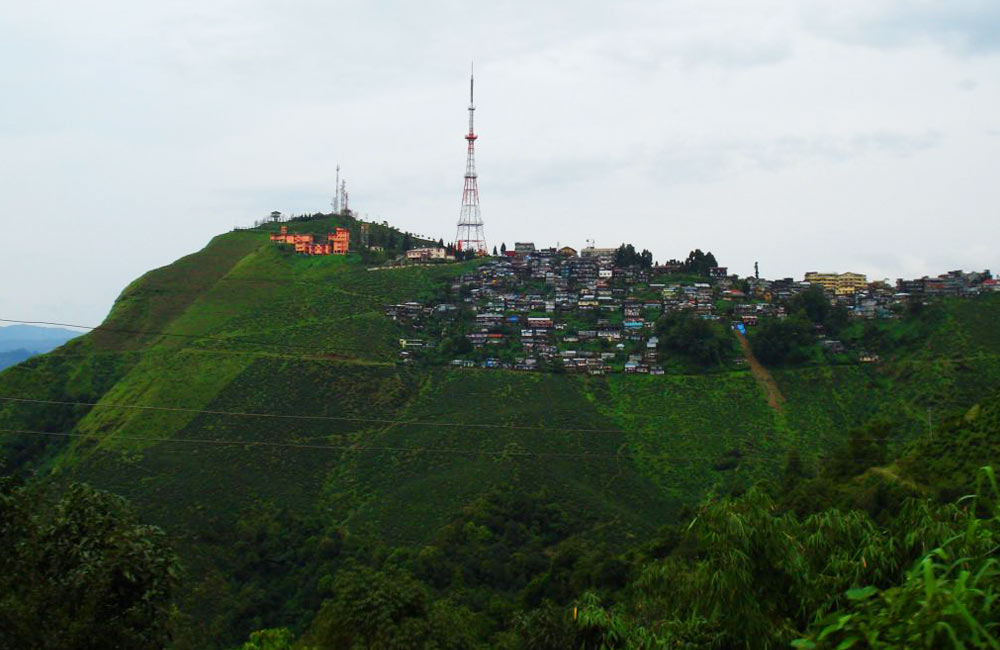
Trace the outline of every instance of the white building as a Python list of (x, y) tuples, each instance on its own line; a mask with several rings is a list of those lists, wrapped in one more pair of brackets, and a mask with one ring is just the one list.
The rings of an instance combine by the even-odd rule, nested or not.
[(406, 251), (406, 258), (409, 260), (424, 260), (439, 259), (443, 260), (448, 258), (446, 249), (442, 247), (424, 247), (422, 248), (416, 248)]

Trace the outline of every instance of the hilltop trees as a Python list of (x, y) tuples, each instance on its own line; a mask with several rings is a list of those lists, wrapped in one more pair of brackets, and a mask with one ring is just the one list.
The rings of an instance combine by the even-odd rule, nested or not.
[(653, 261), (653, 257), (651, 252), (645, 249), (639, 254), (632, 244), (623, 244), (615, 251), (615, 265), (621, 267), (637, 266), (643, 268), (651, 268)]
[(833, 305), (821, 286), (815, 284), (794, 297), (788, 302), (789, 317), (782, 320), (769, 318), (762, 320), (750, 335), (750, 341), (754, 352), (760, 361), (768, 365), (777, 365), (801, 363), (813, 358), (817, 352), (815, 331), (819, 329), (831, 336), (838, 336), (848, 325), (849, 319), (846, 307), (841, 304)]
[(688, 257), (682, 264), (683, 270), (699, 275), (705, 276), (709, 276), (709, 269), (718, 266), (717, 262), (714, 256), (711, 252), (704, 253), (700, 249), (696, 249), (690, 252)]

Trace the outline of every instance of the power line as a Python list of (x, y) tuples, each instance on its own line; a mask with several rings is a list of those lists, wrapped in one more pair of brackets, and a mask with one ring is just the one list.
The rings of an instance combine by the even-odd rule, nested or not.
[[(190, 445), (206, 445), (220, 447), (238, 447), (283, 448), (331, 451), (425, 453), (465, 456), (500, 456), (524, 458), (565, 458), (584, 459), (595, 458), (618, 459), (651, 459), (693, 462), (698, 461), (717, 461), (726, 455), (710, 457), (702, 455), (696, 456), (678, 456), (663, 454), (637, 454), (626, 449), (613, 453), (590, 452), (586, 453), (564, 452), (536, 452), (505, 449), (477, 450), (439, 447), (420, 447), (377, 445), (354, 445), (310, 444), (261, 441), (129, 436), (113, 435), (103, 439), (140, 442), (175, 443)], [(68, 438), (83, 438), (100, 442), (102, 438), (89, 434), (0, 428), (0, 433)], [(781, 458), (768, 458), (759, 454), (741, 454), (736, 460), (755, 459), (777, 461)], [(853, 459), (881, 459), (881, 457), (869, 456), (864, 457), (852, 456)], [(814, 456), (815, 460), (828, 460), (829, 456)]]
[[(68, 327), (104, 332), (156, 336), (178, 337), (193, 340), (201, 340), (284, 349), (299, 349), (310, 350), (316, 354), (308, 356), (276, 355), (287, 359), (298, 359), (314, 361), (329, 360), (329, 356), (338, 356), (343, 359), (351, 359), (335, 353), (341, 351), (373, 353), (371, 349), (336, 344), (312, 346), (288, 343), (271, 343), (259, 341), (247, 341), (238, 336), (223, 337), (206, 335), (176, 333), (159, 330), (137, 330), (108, 327), (104, 325), (93, 326), (49, 321), (36, 321), (0, 318), (0, 322)], [(923, 365), (954, 363), (1000, 357), (1000, 354), (982, 352), (972, 356), (951, 357), (936, 359), (902, 359), (895, 362), (900, 364)], [(186, 348), (201, 353), (221, 353), (222, 351), (210, 348)], [(151, 348), (147, 347), (134, 350), (110, 351), (105, 354), (122, 354), (138, 352)], [(54, 357), (89, 356), (47, 353), (39, 356)], [(699, 372), (680, 376), (702, 376)], [(242, 354), (261, 354), (252, 352), (233, 351)], [(325, 355), (321, 350), (328, 351)]]
[[(320, 351), (313, 355), (295, 355), (278, 352), (266, 352), (246, 350), (227, 350), (219, 348), (186, 347), (179, 351), (209, 355), (214, 354), (230, 354), (315, 362), (357, 360), (372, 364), (394, 365), (394, 362), (369, 357), (365, 358), (326, 354)], [(124, 350), (110, 350), (71, 354), (52, 352), (47, 352), (30, 357), (23, 362), (2, 370), (36, 371), (25, 364), (30, 361), (53, 358), (86, 358), (91, 356), (140, 354), (167, 351), (150, 346)], [(944, 357), (936, 359), (902, 359), (894, 361), (889, 365), (943, 365), (1000, 358), (1000, 353), (981, 352), (976, 354), (957, 357)], [(710, 377), (715, 373), (680, 373), (670, 372), (667, 377)], [(738, 373), (751, 377), (749, 368), (726, 370), (725, 373)], [(259, 343), (259, 345), (316, 349), (309, 346), (299, 346)], [(859, 364), (831, 364), (831, 367), (866, 367)], [(337, 347), (336, 350), (349, 350), (369, 351), (359, 348), (345, 348)], [(427, 367), (453, 369), (446, 365), (431, 365)], [(794, 370), (807, 370), (821, 366), (805, 366)], [(652, 417), (644, 414), (629, 414), (629, 417)], [(230, 338), (218, 338), (214, 340), (230, 341)], [(11, 321), (6, 322), (30, 323), (30, 321)], [(194, 338), (211, 338), (190, 335)], [(492, 372), (497, 369), (487, 369)]]
[(316, 362), (358, 362), (368, 365), (377, 365), (392, 366), (395, 362), (370, 358), (365, 358), (320, 352), (313, 356), (285, 354), (277, 351), (231, 350), (211, 348), (187, 347), (176, 350), (145, 347), (132, 350), (109, 351), (68, 354), (51, 352), (31, 357), (18, 364), (5, 368), (2, 372), (9, 370), (18, 370), (30, 372), (36, 372), (42, 368), (29, 367), (27, 362), (38, 359), (58, 359), (85, 358), (101, 356), (149, 355), (169, 352), (176, 355), (178, 352), (207, 355), (227, 355), (268, 358), (289, 361)]
[[(11, 401), (38, 401), (44, 403), (87, 406), (150, 409), (162, 408), (166, 410), (189, 410), (196, 413), (223, 414), (269, 417), (333, 418), (333, 416), (301, 416), (276, 414), (197, 410), (180, 407), (157, 407), (150, 405), (107, 404), (100, 402), (44, 401), (31, 398), (7, 397), (0, 396), (0, 399)], [(319, 362), (331, 361), (335, 363), (339, 361), (317, 357), (304, 357), (283, 355), (272, 353), (234, 351), (228, 354), (266, 357), (287, 360), (295, 360)], [(138, 354), (140, 351), (121, 351), (83, 354), (64, 354), (46, 353), (43, 358), (85, 358), (96, 355), (115, 355)], [(638, 413), (630, 413), (621, 417), (632, 419), (663, 419), (672, 417), (666, 414)], [(186, 348), (182, 351), (200, 354), (224, 354), (222, 350)], [(38, 372), (38, 369), (30, 367), (24, 362), (4, 370), (18, 370), (26, 372)], [(552, 410), (547, 414), (556, 416), (573, 415), (578, 412), (569, 410), (558, 411)], [(397, 423), (408, 423), (428, 425), (437, 425), (440, 423), (401, 420)], [(476, 427), (480, 426), (501, 427), (502, 425), (480, 424), (461, 424), (461, 426)], [(574, 428), (561, 430), (601, 432), (601, 429), (578, 429)], [(467, 395), (482, 395), (487, 393), (475, 392)], [(550, 428), (535, 427), (540, 430), (554, 430)], [(488, 370), (476, 368), (474, 370), (486, 372)], [(365, 362), (374, 365), (380, 362)], [(381, 362), (385, 365), (393, 365), (388, 362)], [(620, 432), (619, 430), (607, 430), (609, 431)]]
[[(290, 418), (363, 422), (425, 426), (508, 429), (593, 433), (624, 433), (627, 428), (615, 429), (553, 427), (535, 427), (481, 423), (432, 422), (416, 420), (357, 418), (330, 416), (288, 415), (283, 414), (203, 410), (178, 407), (144, 405), (110, 404), (95, 402), (80, 402), (49, 400), (35, 400), (31, 398), (7, 397), (0, 396), (2, 400), (82, 406), (188, 412), (192, 413), (252, 417)], [(247, 351), (226, 351), (208, 348), (189, 348), (182, 351), (200, 354), (232, 354), (318, 362), (344, 360), (328, 358), (334, 355), (297, 356)], [(98, 354), (119, 355), (138, 354), (151, 348), (84, 354), (65, 354), (47, 353), (37, 358), (83, 358)], [(984, 353), (978, 357), (920, 360), (910, 360), (903, 363), (951, 363), (982, 358), (993, 358), (1000, 355)], [(663, 414), (641, 414), (629, 413), (624, 418), (661, 419), (671, 417)], [(673, 433), (672, 437), (731, 437), (725, 434), (710, 434)], [(38, 371), (23, 364), (17, 364), (11, 368), (27, 372)], [(902, 439), (898, 438), (869, 438), (866, 440), (893, 442)], [(66, 326), (85, 327), (87, 326), (62, 324)], [(32, 323), (32, 321), (12, 321), (23, 323)], [(193, 335), (176, 335), (200, 338)], [(43, 321), (34, 321), (34, 323), (50, 323)], [(0, 321), (12, 322), (9, 318)]]
[[(132, 288), (130, 293), (148, 290), (152, 292), (178, 294), (209, 292), (223, 282), (242, 283), (257, 285), (300, 285), (309, 287), (313, 290), (329, 290), (348, 295), (370, 298), (374, 300), (391, 300), (389, 296), (352, 291), (331, 285), (319, 285), (314, 281), (277, 278), (273, 276), (254, 277), (250, 276), (234, 277), (226, 275), (219, 278), (211, 285), (201, 290), (194, 290), (176, 289), (174, 284), (154, 284), (150, 281)], [(443, 279), (449, 279), (446, 275)], [(419, 268), (429, 268), (427, 267), (415, 267)]]
[[(67, 406), (81, 406), (143, 410), (240, 417), (249, 417), (314, 421), (329, 421), (436, 427), (555, 432), (625, 434), (627, 430), (619, 429), (567, 427), (552, 427), (483, 423), (441, 422), (403, 419), (295, 414), (199, 409), (180, 407), (93, 402), (50, 400), (10, 396), (0, 396), (0, 400), (9, 402)], [(734, 435), (711, 433), (675, 432), (670, 435), (672, 439), (681, 438), (695, 439), (716, 437), (721, 438), (744, 439)], [(866, 438), (865, 441), (895, 441), (899, 438)], [(664, 417), (651, 414), (643, 417)]]
[[(223, 337), (204, 335), (174, 333), (155, 330), (138, 330), (109, 327), (102, 325), (94, 326), (47, 321), (34, 321), (15, 319), (0, 318), (0, 322), (37, 325), (47, 325), (83, 329), (104, 332), (141, 335), (174, 337), (187, 339), (217, 341), (227, 343), (233, 343), (266, 347), (305, 349), (316, 351), (318, 346), (310, 346), (287, 343), (272, 343), (257, 341), (244, 341), (239, 336)], [(372, 352), (366, 349), (348, 346), (337, 345), (333, 346), (326, 346), (325, 349), (347, 350), (351, 351)]]
[(242, 417), (249, 417), (321, 421), (332, 421), (370, 423), (393, 425), (407, 425), (437, 427), (506, 429), (534, 431), (585, 432), (598, 433), (624, 433), (617, 429), (549, 427), (484, 423), (439, 422), (400, 419), (294, 414), (197, 409), (180, 407), (154, 406), (96, 402), (84, 402), (48, 400), (6, 396), (0, 396), (2, 401), (54, 405), (85, 406), (145, 410)]
[[(344, 451), (413, 452), (456, 455), (570, 458), (626, 458), (633, 457), (632, 453), (625, 451), (613, 453), (533, 452), (504, 449), (480, 450), (434, 447), (412, 447), (376, 445), (344, 445), (288, 443), (269, 441), (226, 440), (212, 439), (128, 436), (113, 435), (104, 439), (109, 440), (123, 440), (140, 442), (176, 443), (221, 446), (242, 446)], [(0, 432), (28, 435), (74, 438), (84, 438), (100, 441), (99, 437), (89, 434), (0, 428)], [(671, 460), (707, 460), (703, 457), (693, 457), (671, 456)]]
[[(324, 344), (313, 346), (289, 343), (275, 343), (247, 340), (239, 335), (222, 337), (203, 334), (188, 334), (168, 332), (161, 330), (140, 330), (110, 327), (103, 325), (95, 326), (48, 321), (37, 321), (17, 319), (0, 318), (0, 322), (36, 325), (47, 325), (113, 333), (171, 337), (198, 340), (284, 349), (300, 349), (309, 350), (319, 355), (306, 357), (286, 357), (314, 360), (323, 359), (323, 350), (327, 350), (334, 354), (338, 351), (346, 351), (373, 354), (371, 349), (339, 344)], [(1000, 357), (1000, 353), (982, 352), (972, 355), (944, 357), (937, 359), (896, 359), (893, 364), (912, 365), (936, 365), (995, 358)], [(120, 353), (135, 352), (150, 348), (139, 348), (135, 350), (124, 350)], [(679, 376), (703, 376), (703, 373), (690, 373)], [(202, 352), (215, 352), (210, 348), (201, 348)], [(46, 356), (71, 356), (46, 353)], [(307, 323), (296, 327), (308, 326), (313, 323)]]

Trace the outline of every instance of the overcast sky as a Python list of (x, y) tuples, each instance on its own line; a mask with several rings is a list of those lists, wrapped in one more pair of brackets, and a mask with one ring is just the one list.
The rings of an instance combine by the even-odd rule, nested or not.
[(461, 201), (470, 60), (475, 60), (480, 194), (487, 242), (612, 246), (627, 240), (665, 260), (700, 246), (737, 273), (749, 274), (758, 260), (763, 277), (801, 276), (807, 270), (858, 271), (875, 278), (934, 274), (955, 268), (1000, 270), (1000, 3), (995, 0), (784, 2), (629, 1), (619, 2), (401, 2), (120, 1), (66, 2), (0, 0), (0, 208), (2, 215), (0, 317), (98, 324), (122, 288), (139, 274), (201, 248), (212, 236), (270, 213), (329, 211), (336, 163), (341, 165), (356, 212), (423, 235), (453, 239)]

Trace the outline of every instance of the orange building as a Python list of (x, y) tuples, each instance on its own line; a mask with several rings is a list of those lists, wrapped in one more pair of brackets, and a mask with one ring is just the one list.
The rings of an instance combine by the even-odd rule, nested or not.
[(280, 233), (271, 233), (269, 237), (271, 242), (285, 243), (288, 237), (287, 230), (287, 226), (280, 226)]
[(332, 244), (332, 254), (347, 254), (349, 247), (349, 241), (350, 237), (348, 229), (337, 227), (334, 232), (328, 234), (328, 239)]
[(296, 253), (311, 255), (347, 254), (349, 247), (349, 230), (342, 228), (336, 228), (334, 232), (328, 234), (327, 243), (315, 242), (312, 234), (288, 233), (287, 226), (280, 226), (280, 233), (271, 233), (269, 239), (273, 242), (293, 245)]
[(314, 238), (312, 234), (305, 234), (295, 233), (289, 234), (287, 231), (287, 226), (281, 226), (280, 233), (271, 233), (269, 237), (271, 241), (279, 243), (285, 243), (292, 244), (297, 246), (301, 244), (311, 244)]

